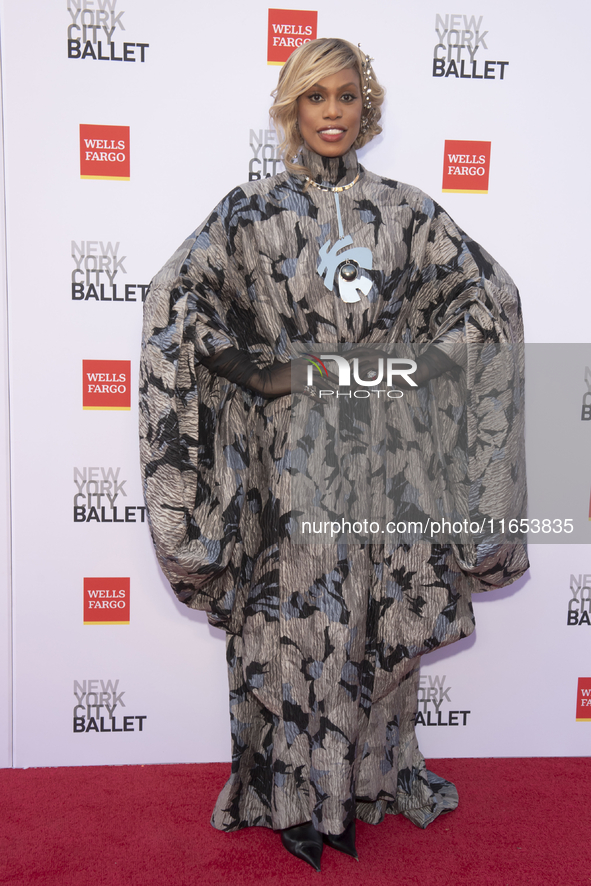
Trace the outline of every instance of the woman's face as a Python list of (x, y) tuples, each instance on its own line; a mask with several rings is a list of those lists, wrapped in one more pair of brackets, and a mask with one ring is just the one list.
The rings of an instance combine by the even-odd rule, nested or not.
[(335, 157), (343, 155), (351, 148), (359, 133), (363, 107), (359, 76), (355, 68), (346, 68), (317, 82), (297, 99), (299, 131), (307, 146), (322, 156)]

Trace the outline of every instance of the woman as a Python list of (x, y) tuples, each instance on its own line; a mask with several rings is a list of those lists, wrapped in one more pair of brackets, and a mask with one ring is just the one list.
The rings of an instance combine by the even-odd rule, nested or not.
[[(207, 611), (210, 622), (226, 631), (233, 748), (232, 773), (217, 802), (211, 823), (224, 831), (260, 824), (280, 831), (285, 848), (318, 869), (324, 843), (356, 857), (355, 818), (378, 824), (387, 812), (401, 812), (421, 827), (458, 804), (454, 786), (427, 771), (415, 737), (419, 658), (422, 653), (468, 635), (474, 629), (470, 593), (509, 584), (528, 568), (523, 546), (494, 539), (482, 544), (372, 543), (296, 546), (290, 500), (294, 452), (289, 443), (292, 369), (295, 389), (310, 393), (309, 409), (320, 409), (301, 351), (316, 345), (333, 354), (339, 345), (356, 344), (360, 373), (369, 369), (367, 346), (436, 342), (415, 362), (426, 397), (450, 384), (442, 373), (461, 364), (469, 384), (480, 385), (482, 375), (461, 357), (457, 342), (503, 342), (511, 349), (522, 337), (518, 292), (504, 271), (421, 191), (371, 174), (361, 167), (354, 152), (378, 134), (383, 92), (364, 53), (345, 41), (322, 38), (298, 48), (281, 71), (271, 115), (282, 133), (286, 172), (232, 190), (154, 279), (146, 302), (141, 377), (141, 443), (150, 526), (161, 565), (181, 602)], [(480, 491), (494, 490), (519, 518), (525, 501), (519, 413), (519, 361), (501, 360), (495, 371), (495, 404), (512, 402), (513, 424), (501, 428), (505, 457), (493, 459), (472, 445), (464, 472)], [(471, 407), (453, 422), (469, 436), (479, 423), (478, 407)], [(431, 436), (421, 428), (413, 452), (429, 452)], [(479, 391), (473, 402), (489, 402)]]

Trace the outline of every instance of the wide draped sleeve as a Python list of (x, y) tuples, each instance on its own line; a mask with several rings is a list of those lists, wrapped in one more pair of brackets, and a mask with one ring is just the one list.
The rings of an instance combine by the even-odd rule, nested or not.
[(199, 355), (213, 355), (230, 347), (244, 348), (250, 328), (244, 277), (241, 271), (241, 232), (236, 210), (245, 197), (238, 187), (223, 200), (199, 229), (189, 237), (152, 281), (145, 304), (140, 371), (140, 449), (149, 524), (159, 562), (179, 599), (192, 607), (214, 613), (231, 609), (231, 600), (221, 598), (233, 593), (233, 581), (216, 583), (213, 598), (206, 582), (227, 570), (235, 545), (240, 544), (239, 523), (248, 484), (248, 413), (253, 398), (242, 389), (208, 372), (199, 362)]
[[(426, 219), (421, 219), (422, 259), (414, 280), (415, 291), (411, 311), (422, 317), (423, 327), (435, 343), (444, 343), (444, 351), (464, 368), (459, 381), (443, 376), (430, 382), (438, 436), (444, 433), (442, 426), (449, 418), (450, 387), (461, 383), (465, 414), (462, 457), (450, 469), (450, 510), (466, 517), (470, 523), (485, 528), (480, 534), (471, 534), (464, 544), (453, 544), (455, 559), (464, 576), (471, 580), (471, 592), (478, 592), (507, 585), (523, 575), (529, 566), (525, 541), (519, 534), (510, 532), (526, 516), (527, 502), (525, 463), (525, 402), (523, 324), (519, 293), (510, 276), (483, 248), (460, 229), (441, 207), (426, 198), (429, 208)], [(447, 330), (457, 333), (446, 341)], [(457, 336), (458, 330), (463, 330), (462, 341)]]

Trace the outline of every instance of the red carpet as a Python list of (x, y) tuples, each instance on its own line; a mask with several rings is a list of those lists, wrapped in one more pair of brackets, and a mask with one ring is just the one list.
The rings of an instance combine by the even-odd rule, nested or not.
[(358, 822), (359, 863), (325, 847), (320, 875), (286, 853), (275, 833), (261, 827), (232, 834), (217, 833), (209, 824), (212, 806), (230, 768), (225, 764), (61, 768), (57, 769), (1, 770), (2, 824), (0, 835), (0, 883), (21, 886), (192, 886), (196, 884), (239, 886), (303, 886), (465, 886), (545, 886), (591, 884), (589, 804), (591, 773), (588, 759), (436, 759), (432, 769), (456, 782), (460, 796), (459, 810), (441, 817), (423, 832), (400, 816), (389, 816), (377, 828)]

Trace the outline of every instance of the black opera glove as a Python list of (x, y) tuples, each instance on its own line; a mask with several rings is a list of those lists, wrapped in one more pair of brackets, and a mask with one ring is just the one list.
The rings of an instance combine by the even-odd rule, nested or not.
[[(199, 361), (213, 373), (269, 399), (290, 395), (293, 391), (302, 392), (306, 385), (308, 361), (300, 358), (285, 363), (275, 360), (270, 366), (263, 368), (257, 366), (246, 352), (230, 347), (213, 356), (199, 356)], [(439, 348), (433, 344), (426, 352), (416, 359), (417, 369), (412, 377), (418, 387), (422, 386), (432, 379), (458, 367), (457, 363)], [(350, 352), (349, 356), (358, 356), (360, 373), (364, 374), (375, 362), (376, 352), (360, 348)], [(410, 390), (414, 388), (401, 377), (396, 383), (398, 387)], [(331, 381), (335, 384), (336, 378), (331, 377)]]
[(246, 352), (230, 347), (213, 356), (206, 356), (199, 355), (198, 359), (209, 371), (268, 399), (289, 395), (292, 391), (302, 391), (306, 383), (306, 372), (307, 364), (305, 360), (294, 360), (286, 363), (275, 360), (269, 367), (261, 368), (254, 363)]

